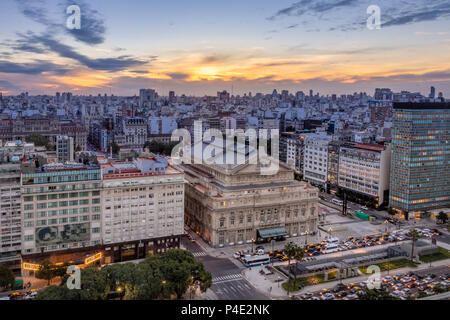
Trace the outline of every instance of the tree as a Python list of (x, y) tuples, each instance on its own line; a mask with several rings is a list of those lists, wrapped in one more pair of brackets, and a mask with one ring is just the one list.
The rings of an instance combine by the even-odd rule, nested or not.
[(379, 289), (376, 288), (370, 289), (366, 287), (362, 289), (363, 292), (358, 294), (360, 300), (397, 300), (399, 299), (392, 296), (391, 296), (389, 291), (386, 285), (383, 284)]
[(447, 223), (448, 219), (448, 215), (444, 212), (443, 211), (439, 212), (439, 213), (437, 217), (437, 220), (441, 221), (443, 224)]
[(50, 281), (54, 278), (57, 277), (58, 272), (57, 270), (57, 266), (56, 266), (49, 261), (47, 260), (42, 263), (38, 271), (36, 272), (35, 277), (39, 279), (47, 280), (48, 281), (48, 285), (50, 285)]
[(161, 268), (165, 284), (170, 293), (174, 293), (179, 300), (191, 285), (198, 285), (203, 292), (207, 290), (212, 284), (212, 278), (211, 274), (205, 270), (203, 264), (199, 262), (197, 262), (191, 252), (179, 249), (170, 249), (161, 255), (161, 259), (162, 263)]
[(297, 281), (297, 277), (298, 263), (303, 259), (305, 251), (303, 250), (305, 249), (299, 246), (296, 246), (294, 257), (295, 261), (296, 259), (296, 265), (295, 263), (296, 269), (294, 273), (295, 281), (295, 282)]
[(409, 233), (409, 238), (410, 236), (412, 241), (411, 254), (411, 261), (413, 261), (414, 253), (415, 242), (416, 242), (420, 239), (420, 235), (418, 231), (415, 229), (411, 229)]
[(42, 135), (36, 134), (31, 134), (25, 137), (25, 141), (29, 143), (34, 143), (36, 147), (37, 146), (42, 146), (46, 148), (48, 150), (52, 150), (55, 148), (54, 147), (50, 142), (50, 140), (46, 137)]
[[(68, 290), (65, 280), (59, 287), (50, 286), (40, 291), (37, 298), (41, 300), (107, 300), (109, 293), (122, 292), (122, 297), (127, 300), (143, 300), (166, 299), (170, 298), (175, 294), (179, 300), (190, 288), (199, 289), (204, 292), (212, 285), (212, 275), (205, 270), (203, 264), (196, 261), (190, 252), (178, 249), (170, 249), (161, 255), (149, 257), (136, 265), (132, 263), (110, 265), (100, 270), (93, 268), (81, 269), (81, 289)], [(47, 261), (41, 271), (43, 277), (50, 278), (55, 269)]]
[(15, 279), (13, 272), (10, 269), (3, 265), (0, 265), (0, 287), (5, 288), (6, 288), (9, 286), (13, 287)]
[(115, 154), (119, 154), (120, 150), (120, 146), (117, 143), (113, 142), (108, 146), (108, 149), (109, 151), (111, 147), (112, 149), (112, 153)]
[(294, 244), (290, 243), (289, 243), (285, 245), (285, 252), (288, 259), (288, 268), (290, 271), (290, 265), (291, 261), (294, 257), (296, 253), (296, 246)]
[(155, 141), (150, 141), (152, 142), (147, 141), (144, 145), (144, 148), (148, 148), (150, 152), (154, 153), (155, 154), (160, 154), (168, 156), (170, 156), (172, 152), (172, 149), (180, 142), (171, 142), (167, 144), (162, 143)]

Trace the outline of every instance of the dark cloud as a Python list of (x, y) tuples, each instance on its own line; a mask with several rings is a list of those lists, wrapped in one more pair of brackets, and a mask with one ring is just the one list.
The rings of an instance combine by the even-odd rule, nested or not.
[(261, 63), (256, 65), (256, 66), (263, 67), (272, 67), (277, 66), (294, 65), (299, 65), (310, 64), (310, 62), (300, 61), (279, 61), (281, 62), (265, 63)]
[[(285, 17), (301, 17), (305, 23), (307, 17), (314, 17), (307, 23), (317, 25), (317, 19), (327, 23), (333, 22), (337, 24), (326, 28), (327, 31), (352, 31), (359, 30), (366, 27), (366, 10), (368, 6), (374, 4), (380, 6), (381, 10), (382, 27), (387, 27), (404, 25), (426, 21), (432, 21), (450, 16), (450, 2), (447, 0), (417, 0), (413, 1), (397, 0), (380, 0), (374, 3), (369, 0), (306, 0), (302, 0), (292, 4), (291, 6), (282, 9), (266, 19), (273, 21)], [(306, 32), (317, 32), (321, 29), (308, 30), (307, 28)], [(345, 15), (342, 10), (336, 14), (335, 9), (345, 9)]]
[(55, 53), (62, 57), (72, 59), (91, 69), (113, 72), (124, 70), (131, 67), (135, 67), (143, 65), (147, 63), (147, 61), (140, 60), (127, 56), (121, 56), (113, 58), (100, 58), (94, 59), (79, 53), (72, 47), (58, 41), (48, 34), (43, 34), (39, 35), (28, 33), (22, 40), (29, 43), (38, 44), (43, 47), (49, 52)]
[(91, 8), (91, 6), (84, 1), (80, 0), (66, 0), (64, 3), (64, 8), (65, 20), (67, 17), (65, 10), (68, 6), (73, 5), (79, 5), (81, 12), (81, 27), (79, 30), (75, 29), (71, 30), (67, 28), (64, 28), (65, 32), (73, 36), (76, 40), (80, 41), (89, 45), (95, 45), (103, 43), (105, 40), (105, 34), (106, 30), (103, 19), (101, 17), (98, 11)]
[(177, 80), (184, 80), (188, 78), (189, 76), (189, 74), (183, 73), (170, 73), (166, 74), (172, 79)]
[(333, 10), (337, 8), (350, 6), (357, 3), (359, 0), (329, 0), (325, 1), (311, 0), (304, 0), (297, 2), (286, 8), (280, 10), (272, 16), (267, 19), (273, 20), (281, 16), (290, 16), (294, 15), (297, 16), (301, 16), (307, 13), (322, 13)]
[(399, 16), (393, 17), (387, 21), (382, 23), (382, 27), (385, 27), (402, 25), (421, 22), (426, 21), (433, 21), (438, 19), (442, 17), (450, 16), (450, 3), (449, 3), (442, 6), (438, 6), (432, 9), (419, 12), (409, 12)]
[(60, 75), (66, 74), (69, 70), (61, 66), (52, 63), (39, 60), (36, 60), (32, 63), (17, 63), (1, 60), (0, 61), (0, 72), (4, 73), (23, 74), (34, 75), (41, 74), (45, 72), (48, 72)]
[(13, 84), (8, 81), (4, 80), (0, 80), (0, 93), (3, 90), (8, 90), (6, 91), (13, 90), (17, 90), (20, 88)]
[[(48, 17), (46, 9), (46, 4), (41, 0), (15, 0), (18, 6), (23, 15), (32, 20), (47, 27), (47, 29), (54, 33), (63, 32), (70, 35), (76, 40), (89, 45), (96, 45), (104, 42), (106, 30), (103, 19), (101, 17), (98, 11), (93, 9), (90, 5), (83, 0), (63, 0), (59, 5), (61, 14), (58, 20), (56, 21)], [(81, 27), (79, 30), (75, 29), (71, 30), (66, 27), (66, 21), (69, 16), (66, 12), (67, 7), (72, 5), (79, 5), (81, 12)]]
[(229, 57), (230, 56), (224, 55), (219, 55), (213, 54), (215, 55), (210, 55), (203, 58), (201, 62), (202, 63), (206, 64), (211, 63), (222, 62), (226, 61)]

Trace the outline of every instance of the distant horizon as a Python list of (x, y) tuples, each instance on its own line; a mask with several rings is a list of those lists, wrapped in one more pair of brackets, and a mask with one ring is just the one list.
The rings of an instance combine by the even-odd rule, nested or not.
[[(88, 96), (97, 97), (100, 95), (102, 98), (106, 94), (107, 96), (124, 97), (130, 98), (135, 97), (139, 97), (139, 90), (144, 89), (150, 89), (155, 90), (160, 97), (169, 97), (169, 92), (174, 91), (176, 97), (182, 96), (198, 98), (207, 97), (216, 97), (218, 92), (226, 91), (232, 96), (238, 96), (243, 97), (245, 93), (248, 97), (250, 92), (254, 98), (256, 94), (271, 95), (275, 89), (279, 95), (286, 89), (290, 95), (294, 95), (298, 92), (302, 91), (305, 95), (305, 97), (309, 97), (309, 91), (313, 90), (313, 96), (319, 95), (321, 97), (325, 97), (335, 95), (339, 98), (342, 96), (351, 96), (355, 94), (365, 93), (367, 95), (373, 97), (376, 89), (390, 89), (394, 93), (399, 93), (403, 91), (413, 93), (418, 93), (425, 97), (428, 97), (428, 93), (424, 93), (420, 91), (409, 90), (405, 89), (396, 90), (386, 87), (377, 87), (372, 89), (372, 92), (364, 91), (358, 91), (342, 93), (333, 92), (329, 93), (324, 93), (310, 89), (300, 89), (293, 91), (283, 88), (274, 88), (270, 90), (262, 91), (250, 91), (239, 93), (232, 93), (226, 89), (219, 90), (212, 94), (197, 95), (181, 92), (183, 93), (178, 93), (174, 90), (167, 91), (167, 94), (161, 94), (157, 88), (138, 88), (135, 93), (131, 95), (124, 95), (113, 93), (104, 92), (90, 93), (88, 94), (76, 93), (69, 91), (56, 91), (52, 93), (44, 93), (30, 94), (30, 92), (25, 90), (12, 94), (5, 94), (5, 92), (0, 91), (3, 97), (14, 97), (19, 96), (24, 93), (28, 93), (28, 96), (34, 97), (41, 96), (49, 96), (51, 97), (56, 96), (56, 93), (71, 93), (76, 97), (90, 97)], [(436, 99), (440, 91), (436, 87)], [(431, 86), (427, 89), (430, 90)], [(443, 98), (446, 98), (445, 94)]]

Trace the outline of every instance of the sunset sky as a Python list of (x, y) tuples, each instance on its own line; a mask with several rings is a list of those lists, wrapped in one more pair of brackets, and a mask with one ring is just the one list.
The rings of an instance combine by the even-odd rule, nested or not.
[[(395, 90), (420, 91), (426, 95), (431, 85), (450, 98), (450, 0), (369, 0), (300, 0), (168, 0), (164, 1), (122, 0), (48, 0), (1, 0), (0, 21), (0, 90), (5, 95), (27, 91), (31, 94), (53, 94), (57, 91), (71, 91), (75, 94), (98, 94), (135, 95), (140, 88), (156, 88), (161, 95), (167, 95), (169, 90), (175, 90), (177, 94), (195, 95), (214, 94), (220, 90), (234, 90), (235, 95), (247, 92), (270, 92), (274, 89), (295, 91), (312, 89), (324, 94), (366, 91), (372, 95), (375, 87), (389, 87)], [(66, 7), (73, 4), (81, 6), (81, 30), (66, 29)], [(381, 7), (381, 30), (370, 30), (366, 27), (367, 7), (373, 4)]]

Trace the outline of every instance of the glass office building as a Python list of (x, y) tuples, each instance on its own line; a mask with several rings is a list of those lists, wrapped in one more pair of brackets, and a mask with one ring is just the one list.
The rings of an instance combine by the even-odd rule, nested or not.
[(390, 206), (407, 218), (414, 214), (441, 208), (450, 207), (450, 103), (395, 103), (393, 108), (394, 114), (393, 121), (390, 190)]

